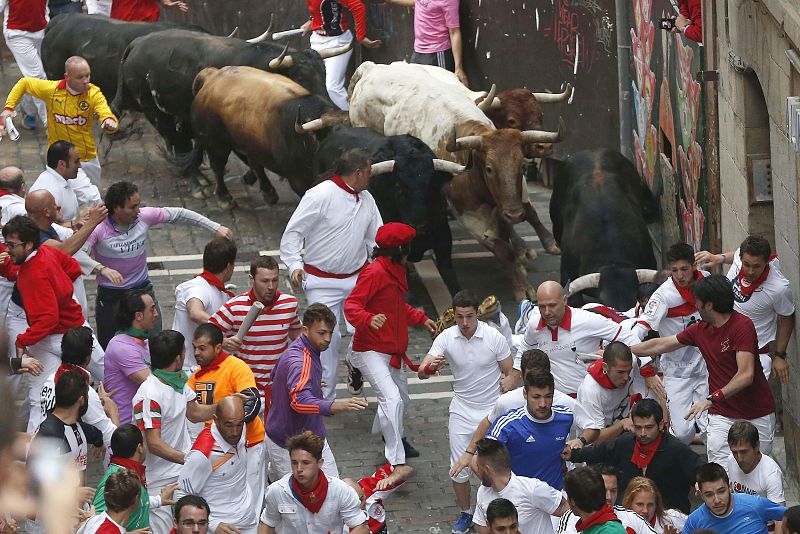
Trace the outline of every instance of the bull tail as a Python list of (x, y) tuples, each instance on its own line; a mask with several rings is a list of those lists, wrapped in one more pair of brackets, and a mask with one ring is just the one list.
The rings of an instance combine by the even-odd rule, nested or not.
[(119, 118), (121, 112), (128, 108), (129, 102), (126, 98), (127, 94), (125, 90), (124, 75), (124, 64), (131, 50), (131, 44), (125, 50), (120, 61), (118, 68), (117, 90), (112, 101), (111, 100), (110, 107), (113, 113)]

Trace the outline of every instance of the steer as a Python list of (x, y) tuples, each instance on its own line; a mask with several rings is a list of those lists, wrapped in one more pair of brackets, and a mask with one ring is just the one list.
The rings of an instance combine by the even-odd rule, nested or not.
[(238, 66), (220, 68), (205, 68), (196, 77), (193, 88), (195, 95), (191, 110), (191, 119), (196, 138), (194, 154), (195, 164), (202, 160), (202, 154), (206, 153), (217, 180), (217, 193), (223, 206), (232, 205), (232, 198), (223, 180), (226, 163), (232, 150), (244, 160), (259, 179), (265, 200), (272, 203), (271, 188), (264, 172), (266, 168), (288, 179), (293, 190), (301, 197), (314, 181), (313, 156), (318, 144), (314, 134), (304, 132), (298, 122), (319, 119), (323, 124), (321, 136), (325, 134), (329, 125), (347, 120), (345, 112), (341, 112), (326, 98), (312, 94), (296, 82), (280, 74), (270, 73), (251, 67)]
[[(523, 220), (525, 215), (522, 183), (525, 158), (536, 157), (536, 144), (558, 142), (561, 138), (560, 132), (524, 131), (513, 129), (496, 129), (480, 108), (460, 89), (429, 74), (425, 68), (400, 62), (382, 66), (366, 61), (355, 71), (350, 86), (350, 118), (353, 125), (369, 127), (384, 135), (410, 134), (424, 141), (439, 158), (465, 164), (472, 153), (475, 165), (467, 172), (454, 177), (445, 187), (445, 191), (461, 221), (478, 241), (494, 253), (508, 272), (516, 299), (522, 298), (529, 287), (525, 264), (536, 255), (514, 232), (512, 225)], [(537, 232), (542, 240), (543, 225), (538, 221)]]
[(337, 124), (321, 144), (315, 156), (315, 166), (319, 169), (326, 170), (332, 167), (335, 160), (346, 150), (360, 148), (370, 153), (375, 163), (391, 160), (395, 162), (391, 171), (370, 180), (369, 190), (375, 199), (384, 222), (403, 222), (415, 228), (418, 234), (412, 242), (408, 259), (412, 262), (420, 261), (426, 250), (433, 249), (435, 263), (442, 279), (452, 295), (461, 290), (452, 262), (452, 237), (447, 218), (446, 200), (441, 189), (451, 178), (451, 174), (464, 172), (465, 167), (450, 161), (438, 159), (427, 145), (418, 139), (409, 135), (398, 135), (385, 137), (367, 128), (355, 128)]
[(605, 149), (580, 151), (562, 162), (551, 159), (544, 168), (554, 186), (550, 202), (550, 213), (555, 237), (561, 247), (561, 280), (565, 287), (570, 279), (569, 290), (575, 305), (580, 303), (579, 292), (591, 289), (597, 299), (604, 304), (618, 310), (628, 310), (636, 304), (636, 294), (639, 283), (650, 282), (655, 273), (656, 263), (647, 224), (655, 222), (658, 217), (658, 204), (630, 161), (618, 152)]

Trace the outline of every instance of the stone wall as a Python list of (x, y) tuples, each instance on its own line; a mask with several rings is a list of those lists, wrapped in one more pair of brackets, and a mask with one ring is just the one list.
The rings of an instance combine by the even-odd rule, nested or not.
[[(800, 307), (800, 242), (798, 238), (798, 173), (800, 158), (788, 141), (786, 127), (786, 100), (789, 95), (800, 95), (800, 74), (792, 66), (786, 54), (789, 49), (800, 50), (800, 7), (794, 0), (750, 0), (717, 2), (713, 0), (716, 4), (716, 44), (719, 61), (719, 102), (721, 221), (722, 249), (733, 250), (748, 233), (761, 233), (773, 241), (781, 262), (781, 270), (789, 278), (795, 291), (795, 301)], [(795, 437), (800, 436), (800, 360), (797, 353), (797, 331), (789, 349), (791, 368), (790, 386), (783, 387), (785, 441), (790, 473), (796, 478), (800, 465), (800, 444)], [(751, 205), (748, 193), (747, 155), (766, 151), (772, 156), (773, 205)]]

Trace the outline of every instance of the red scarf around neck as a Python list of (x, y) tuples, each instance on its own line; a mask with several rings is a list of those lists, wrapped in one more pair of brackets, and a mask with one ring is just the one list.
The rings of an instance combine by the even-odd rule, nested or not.
[(768, 262), (761, 275), (757, 279), (752, 282), (747, 282), (744, 276), (744, 272), (741, 268), (737, 276), (737, 280), (740, 291), (745, 297), (750, 297), (755, 290), (759, 288), (769, 275), (770, 267)]
[(203, 270), (200, 274), (196, 275), (196, 277), (200, 277), (207, 281), (211, 286), (226, 294), (230, 297), (235, 296), (234, 293), (226, 289), (224, 283), (215, 275), (207, 270)]
[(145, 472), (145, 465), (142, 463), (129, 458), (124, 458), (112, 455), (110, 458), (110, 463), (114, 464), (132, 471), (137, 475), (143, 487), (147, 487)]
[(638, 439), (634, 439), (634, 449), (630, 461), (640, 469), (645, 469), (653, 459), (656, 452), (663, 438), (663, 432), (659, 432), (657, 438), (651, 443), (647, 445), (641, 445)]
[[(691, 315), (697, 311), (695, 305), (695, 298), (691, 290), (691, 283), (685, 287), (681, 287), (673, 281), (673, 284), (676, 289), (685, 303), (669, 309), (667, 315), (669, 317), (679, 317)], [(703, 278), (703, 274), (699, 271), (695, 270), (693, 273), (693, 282)]]
[(218, 369), (222, 363), (229, 357), (229, 354), (224, 351), (222, 351), (218, 357), (212, 362), (208, 366), (198, 368), (195, 372), (195, 379), (199, 379), (203, 375), (208, 372)]
[(611, 382), (607, 375), (603, 371), (602, 365), (604, 360), (600, 359), (595, 361), (589, 365), (588, 370), (589, 373), (595, 380), (599, 385), (606, 389), (617, 389), (615, 385)]
[(312, 513), (318, 513), (324, 503), (328, 489), (328, 482), (324, 472), (320, 471), (318, 477), (318, 483), (313, 489), (307, 492), (303, 492), (299, 484), (294, 477), (290, 477), (291, 490), (294, 497), (298, 500)]
[(65, 372), (71, 371), (76, 369), (81, 371), (85, 378), (88, 384), (90, 380), (90, 374), (86, 370), (79, 366), (72, 364), (65, 363), (61, 363), (56, 372), (54, 379), (54, 383), (57, 383), (61, 375)]
[(612, 521), (621, 522), (615, 513), (611, 505), (605, 504), (602, 508), (585, 519), (582, 519), (577, 522), (576, 527), (577, 533), (588, 529), (594, 526), (600, 525)]
[(7, 195), (11, 195), (14, 194), (10, 191), (4, 189), (0, 189), (0, 197), (2, 197)]
[(341, 176), (335, 175), (337, 176), (332, 177), (331, 181), (343, 190), (351, 194), (355, 197), (357, 203), (359, 200), (359, 193), (355, 191), (352, 187), (345, 183)]

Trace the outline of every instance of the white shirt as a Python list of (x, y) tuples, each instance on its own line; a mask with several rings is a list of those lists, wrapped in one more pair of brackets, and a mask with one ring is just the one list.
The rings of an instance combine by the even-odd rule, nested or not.
[(734, 493), (744, 493), (752, 495), (758, 495), (776, 503), (785, 503), (785, 497), (781, 467), (769, 456), (763, 453), (761, 459), (751, 473), (746, 474), (742, 471), (731, 453), (728, 457), (725, 467)]
[[(734, 289), (734, 309), (750, 318), (753, 322), (757, 333), (759, 349), (776, 339), (777, 327), (777, 315), (786, 316), (792, 315), (795, 311), (791, 286), (789, 282), (781, 272), (779, 268), (779, 262), (777, 258), (769, 262), (770, 270), (767, 277), (760, 286), (747, 298)], [(726, 276), (731, 280), (736, 280), (741, 269), (741, 258), (740, 251), (738, 248), (733, 256), (733, 263)]]
[(97, 187), (92, 184), (87, 176), (81, 174), (78, 178), (67, 180), (50, 167), (46, 167), (30, 188), (29, 192), (41, 189), (46, 189), (54, 196), (56, 205), (60, 207), (62, 216), (65, 221), (75, 220), (79, 213), (79, 206), (88, 206), (103, 203)]
[(367, 516), (360, 508), (360, 502), (355, 490), (339, 479), (330, 477), (320, 471), (320, 476), (326, 476), (328, 480), (328, 491), (324, 502), (318, 513), (312, 513), (292, 495), (290, 484), (291, 472), (267, 487), (264, 509), (260, 517), (261, 522), (274, 528), (278, 534), (319, 534), (324, 533), (341, 534), (344, 523), (351, 529), (367, 522)]
[[(102, 432), (104, 444), (109, 448), (112, 434), (117, 428), (105, 412), (98, 394), (92, 387), (88, 388), (88, 407), (86, 413), (81, 417), (81, 421), (94, 426)], [(30, 418), (32, 427), (37, 428), (48, 414), (55, 406), (55, 373), (52, 373), (46, 380), (41, 389), (40, 410), (35, 410), (30, 413)]]
[(476, 507), (473, 522), (480, 526), (487, 527), (486, 510), (489, 504), (496, 498), (505, 498), (513, 503), (517, 511), (520, 534), (553, 534), (553, 522), (550, 517), (558, 508), (563, 498), (562, 493), (536, 478), (520, 477), (512, 473), (508, 484), (499, 492), (495, 491), (492, 487), (480, 486), (477, 493)]
[(635, 356), (632, 360), (633, 366), (629, 379), (623, 387), (612, 389), (604, 388), (590, 373), (585, 376), (577, 392), (577, 404), (583, 408), (588, 416), (588, 426), (582, 427), (601, 430), (630, 415), (630, 396), (637, 393), (645, 397), (647, 391), (644, 381), (640, 374), (639, 360)]
[(666, 525), (670, 525), (675, 528), (678, 534), (682, 534), (681, 533), (688, 517), (687, 515), (680, 511), (675, 509), (670, 509), (663, 511), (666, 517), (664, 521), (657, 517), (655, 522), (654, 529), (657, 534), (663, 534)]
[(185, 339), (185, 356), (183, 370), (190, 374), (197, 365), (194, 355), (194, 349), (192, 343), (195, 330), (199, 325), (190, 319), (187, 309), (187, 302), (193, 298), (199, 300), (202, 304), (206, 313), (211, 317), (231, 296), (212, 286), (202, 277), (197, 276), (178, 285), (175, 289), (175, 311), (172, 329), (182, 333)]
[(187, 453), (184, 464), (180, 470), (176, 500), (184, 495), (191, 494), (202, 496), (209, 504), (212, 513), (209, 518), (210, 530), (215, 532), (220, 523), (225, 523), (236, 527), (243, 531), (256, 530), (258, 521), (258, 507), (252, 501), (252, 496), (247, 480), (247, 453), (244, 430), (237, 446), (230, 445), (220, 434), (215, 422), (207, 431), (200, 434), (191, 451)]
[(0, 197), (0, 224), (4, 225), (7, 224), (10, 219), (20, 215), (27, 215), (24, 203), (24, 198), (14, 194), (8, 194)]
[[(524, 385), (515, 389), (502, 394), (497, 400), (487, 418), (492, 424), (499, 417), (511, 410), (520, 408), (526, 405), (526, 400), (524, 396)], [(555, 389), (553, 399), (553, 405), (559, 405), (564, 406), (572, 410), (574, 418), (573, 428), (581, 429), (587, 428), (588, 420), (586, 412), (580, 404), (573, 398)]]
[[(626, 529), (630, 528), (637, 534), (655, 534), (655, 531), (649, 523), (636, 513), (619, 505), (614, 505), (613, 509), (618, 518)], [(577, 522), (580, 518), (570, 510), (562, 516), (557, 530), (558, 534), (577, 534), (576, 526)]]
[[(662, 338), (676, 335), (695, 322), (701, 320), (699, 313), (694, 307), (672, 317), (668, 316), (669, 310), (686, 304), (675, 285), (671, 276), (653, 293), (638, 318), (640, 327), (634, 329), (642, 339), (650, 329), (657, 331)], [(685, 346), (674, 351), (662, 354), (659, 359), (659, 369), (665, 376), (680, 378), (707, 376), (706, 364), (698, 348), (691, 346)], [(702, 271), (703, 276), (708, 276), (708, 272)]]
[(514, 368), (519, 370), (523, 352), (532, 349), (539, 349), (548, 354), (551, 362), (551, 368), (555, 381), (555, 389), (568, 394), (576, 394), (580, 384), (587, 372), (588, 365), (579, 359), (576, 353), (592, 353), (602, 348), (602, 342), (620, 341), (631, 345), (639, 340), (634, 330), (629, 330), (599, 314), (576, 308), (568, 307), (561, 324), (552, 330), (543, 322), (538, 307), (534, 307), (531, 311), (529, 322), (514, 361)]
[[(132, 400), (133, 408), (134, 422), (143, 433), (148, 429), (159, 428), (164, 442), (178, 451), (187, 452), (191, 446), (186, 415), (187, 403), (196, 400), (196, 393), (186, 384), (182, 393), (178, 393), (171, 387), (160, 381), (155, 375), (151, 374), (140, 386)], [(165, 483), (176, 481), (182, 465), (174, 463), (157, 456), (146, 447), (145, 462), (148, 484), (153, 487), (160, 487)]]
[(289, 274), (306, 263), (329, 273), (346, 274), (358, 271), (366, 262), (376, 244), (375, 237), (377, 230), (383, 223), (372, 195), (367, 191), (358, 192), (359, 201), (353, 195), (345, 191), (329, 179), (306, 191), (287, 224), (280, 243), (280, 258), (287, 265)]
[(126, 534), (126, 528), (114, 521), (106, 512), (103, 512), (98, 515), (92, 517), (78, 530), (77, 534), (94, 534), (102, 528), (104, 533), (113, 531), (115, 529), (121, 534)]
[(436, 337), (428, 353), (433, 356), (444, 355), (452, 371), (454, 380), (453, 385), (454, 396), (451, 409), (457, 404), (467, 408), (487, 409), (497, 400), (501, 392), (500, 383), (501, 375), (499, 363), (510, 356), (510, 349), (503, 335), (482, 321), (478, 321), (476, 330), (470, 339), (465, 338), (457, 325), (447, 328)]

